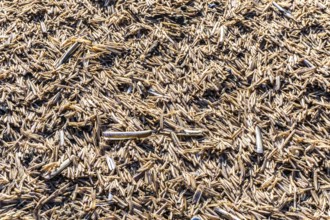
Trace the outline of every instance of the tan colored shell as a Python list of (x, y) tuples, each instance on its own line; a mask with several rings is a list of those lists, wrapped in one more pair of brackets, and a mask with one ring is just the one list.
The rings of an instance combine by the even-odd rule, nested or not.
[(190, 219), (195, 216), (204, 219), (327, 219), (329, 214), (330, 166), (329, 158), (330, 122), (330, 31), (330, 4), (328, 0), (302, 1), (198, 0), (148, 0), (144, 1), (124, 0), (59, 0), (55, 1), (27, 0), (0, 0), (0, 219)]

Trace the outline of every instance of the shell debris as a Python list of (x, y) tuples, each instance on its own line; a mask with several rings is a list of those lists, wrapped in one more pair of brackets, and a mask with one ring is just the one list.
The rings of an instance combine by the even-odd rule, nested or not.
[(329, 197), (330, 183), (330, 30), (329, 0), (306, 1), (193, 0), (168, 1), (164, 0), (126, 1), (107, 0), (23, 1), (0, 0), (0, 219), (251, 219), (328, 219), (330, 207)]
[(255, 129), (256, 137), (256, 152), (259, 154), (263, 154), (264, 150), (263, 148), (262, 137), (260, 129), (257, 125)]
[(106, 159), (108, 167), (110, 171), (114, 170), (116, 167), (116, 165), (114, 161), (111, 157), (107, 156), (106, 155)]

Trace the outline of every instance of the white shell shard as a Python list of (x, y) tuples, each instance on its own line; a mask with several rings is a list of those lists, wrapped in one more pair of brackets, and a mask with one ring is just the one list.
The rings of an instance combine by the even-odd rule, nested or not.
[(262, 138), (260, 129), (257, 125), (255, 130), (256, 134), (256, 151), (257, 153), (261, 154), (263, 153), (263, 149)]
[(222, 44), (223, 43), (225, 39), (225, 35), (227, 30), (227, 27), (225, 26), (221, 26), (220, 29), (220, 36), (219, 43)]
[(116, 166), (116, 165), (114, 161), (111, 157), (107, 156), (106, 155), (106, 160), (110, 171), (114, 170)]
[(60, 139), (60, 145), (61, 147), (64, 146), (64, 131), (62, 130), (61, 129), (59, 133)]
[(108, 202), (111, 202), (113, 198), (113, 194), (110, 192), (109, 191), (108, 198)]
[(142, 131), (131, 131), (125, 132), (111, 131), (107, 131), (103, 132), (103, 136), (104, 136), (109, 140), (124, 140), (131, 139), (142, 138), (147, 137), (151, 135), (153, 131), (151, 130), (146, 130)]

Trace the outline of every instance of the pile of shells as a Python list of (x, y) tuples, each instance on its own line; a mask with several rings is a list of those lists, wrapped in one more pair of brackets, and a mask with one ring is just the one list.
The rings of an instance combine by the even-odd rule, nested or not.
[(324, 219), (330, 215), (330, 134), (330, 6), (328, 0), (310, 1), (251, 1), (231, 0), (227, 1), (183, 0), (172, 1), (160, 0), (135, 1), (131, 0), (65, 0), (51, 1), (29, 0), (1, 0), (0, 8), (0, 219), (7, 219), (248, 219)]

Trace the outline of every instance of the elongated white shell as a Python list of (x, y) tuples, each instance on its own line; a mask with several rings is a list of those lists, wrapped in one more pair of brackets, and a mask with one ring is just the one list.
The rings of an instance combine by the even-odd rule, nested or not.
[(61, 129), (59, 134), (60, 138), (60, 145), (61, 147), (64, 146), (64, 131), (62, 130)]
[(264, 153), (263, 152), (263, 149), (262, 138), (260, 129), (257, 125), (256, 128), (256, 152), (260, 154)]

